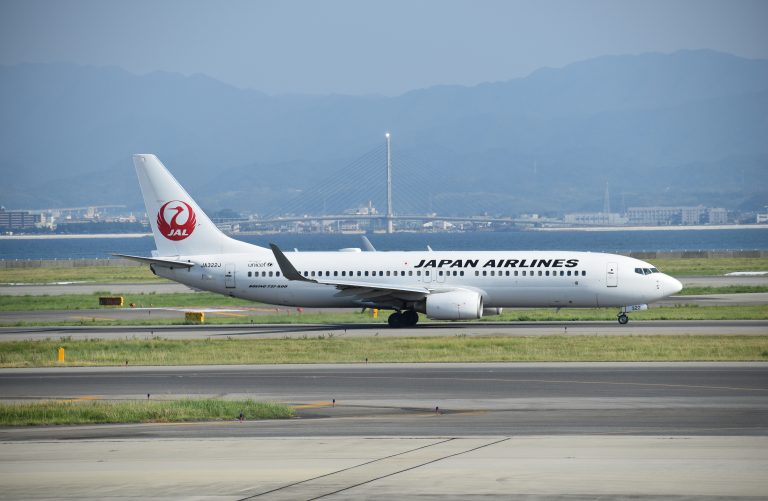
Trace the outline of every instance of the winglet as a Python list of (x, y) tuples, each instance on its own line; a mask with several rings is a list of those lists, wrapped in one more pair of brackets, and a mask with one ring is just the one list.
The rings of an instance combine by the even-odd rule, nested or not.
[(280, 249), (274, 243), (269, 243), (270, 247), (275, 257), (283, 275), (289, 280), (294, 280), (310, 282), (317, 282), (314, 280), (308, 279), (299, 273)]
[(366, 252), (376, 252), (376, 250), (369, 240), (365, 235), (362, 235), (361, 238), (363, 243), (363, 247)]

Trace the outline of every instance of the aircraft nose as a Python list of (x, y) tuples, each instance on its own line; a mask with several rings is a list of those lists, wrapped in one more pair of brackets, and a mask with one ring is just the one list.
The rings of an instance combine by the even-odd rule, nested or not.
[(669, 295), (673, 295), (678, 293), (684, 288), (681, 282), (673, 277), (667, 276), (667, 280), (665, 282), (664, 292)]

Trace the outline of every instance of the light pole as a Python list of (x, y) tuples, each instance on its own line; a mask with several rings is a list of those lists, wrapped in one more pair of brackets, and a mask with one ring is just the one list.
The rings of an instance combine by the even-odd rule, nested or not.
[(393, 233), (393, 220), (392, 197), (392, 173), (391, 150), (391, 135), (388, 131), (385, 135), (387, 144), (387, 215), (386, 213), (387, 228), (386, 232), (389, 234)]

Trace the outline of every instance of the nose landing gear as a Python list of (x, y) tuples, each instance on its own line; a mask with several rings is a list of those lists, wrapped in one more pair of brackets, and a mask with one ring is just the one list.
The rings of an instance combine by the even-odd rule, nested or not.
[(641, 311), (649, 309), (646, 303), (641, 305), (637, 305), (625, 306), (621, 308), (619, 313), (617, 316), (618, 324), (623, 325), (628, 324), (629, 318), (627, 315), (628, 312)]

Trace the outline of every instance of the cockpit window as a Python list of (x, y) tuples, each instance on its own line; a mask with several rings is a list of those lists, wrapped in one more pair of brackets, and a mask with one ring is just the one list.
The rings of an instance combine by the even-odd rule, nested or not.
[(659, 273), (657, 272), (659, 271), (654, 268), (635, 268), (635, 273), (642, 275), (648, 275), (654, 273)]
[(658, 269), (656, 268), (651, 268), (651, 272), (654, 273), (660, 273)]

